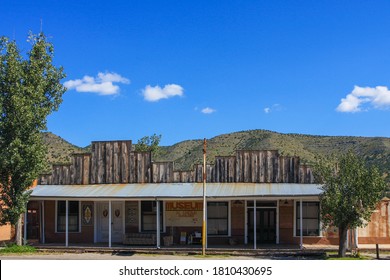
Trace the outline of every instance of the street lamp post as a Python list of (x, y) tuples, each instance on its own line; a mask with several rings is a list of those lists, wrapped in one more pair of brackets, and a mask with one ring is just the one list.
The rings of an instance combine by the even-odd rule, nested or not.
[(206, 209), (207, 205), (206, 200), (206, 180), (207, 176), (206, 171), (206, 139), (204, 139), (203, 148), (203, 211), (202, 230), (202, 254), (203, 256), (206, 255)]

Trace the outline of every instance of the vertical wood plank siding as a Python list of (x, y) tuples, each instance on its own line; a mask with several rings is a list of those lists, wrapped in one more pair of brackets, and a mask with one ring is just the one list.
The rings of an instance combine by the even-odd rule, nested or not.
[[(40, 184), (110, 184), (143, 183), (189, 183), (196, 182), (201, 183), (203, 179), (203, 164), (194, 165), (193, 170), (181, 171), (174, 171), (174, 162), (152, 162), (151, 152), (132, 152), (132, 141), (100, 141), (92, 142), (91, 153), (77, 154), (72, 155), (72, 164), (53, 165), (51, 174), (45, 174), (40, 177)], [(282, 156), (275, 150), (252, 151), (248, 150), (237, 150), (235, 156), (216, 156), (213, 164), (206, 165), (207, 182), (224, 183), (240, 182), (245, 183), (313, 183), (314, 179), (311, 167), (307, 165), (301, 165), (299, 157), (295, 156)]]

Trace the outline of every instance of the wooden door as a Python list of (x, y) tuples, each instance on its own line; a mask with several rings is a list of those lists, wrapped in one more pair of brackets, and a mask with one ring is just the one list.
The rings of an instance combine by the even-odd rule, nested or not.
[[(97, 205), (97, 242), (109, 242), (109, 202), (98, 202)], [(112, 202), (111, 221), (111, 242), (122, 242), (123, 234), (123, 202)]]

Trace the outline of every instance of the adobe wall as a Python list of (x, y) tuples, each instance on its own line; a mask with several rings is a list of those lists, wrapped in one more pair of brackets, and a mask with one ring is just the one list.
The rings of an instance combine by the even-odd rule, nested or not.
[(279, 203), (279, 243), (282, 244), (294, 244), (295, 242), (293, 236), (293, 223), (294, 215), (293, 211), (294, 209), (292, 200), (286, 200), (285, 203)]
[(371, 220), (366, 227), (360, 228), (358, 230), (358, 240), (360, 244), (390, 244), (390, 199), (385, 199), (379, 203), (377, 208), (371, 216)]
[(3, 242), (12, 240), (14, 237), (14, 230), (12, 226), (8, 223), (5, 225), (0, 226), (0, 241)]
[[(55, 201), (44, 201), (44, 205), (45, 229), (45, 241), (48, 243), (65, 243), (65, 233), (56, 233), (55, 224), (55, 216), (56, 212), (55, 207)], [(81, 232), (68, 232), (68, 239), (69, 243), (94, 243), (94, 233), (93, 219), (91, 225), (84, 225), (81, 220)], [(83, 205), (89, 205), (91, 202), (81, 202), (81, 206), (80, 213), (82, 213)]]

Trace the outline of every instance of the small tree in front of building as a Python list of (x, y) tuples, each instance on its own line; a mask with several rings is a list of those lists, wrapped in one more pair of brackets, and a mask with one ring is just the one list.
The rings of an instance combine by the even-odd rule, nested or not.
[(2, 224), (8, 222), (16, 226), (16, 244), (21, 245), (22, 241), (21, 234), (22, 214), (26, 212), (26, 207), (29, 197), (29, 189), (44, 167), (46, 150), (40, 132), (46, 129), (46, 120), (48, 115), (57, 109), (62, 100), (62, 96), (66, 89), (61, 85), (60, 80), (65, 77), (62, 68), (56, 68), (53, 64), (53, 46), (46, 39), (43, 33), (36, 35), (30, 34), (29, 40), (33, 46), (25, 58), (21, 55), (16, 43), (4, 37), (0, 37), (0, 189), (1, 211), (0, 216)]
[(372, 212), (375, 210), (386, 189), (386, 182), (376, 167), (367, 167), (363, 159), (359, 158), (354, 152), (350, 151), (334, 160), (318, 159), (315, 168), (315, 177), (318, 182), (322, 184), (322, 189), (323, 193), (320, 196), (321, 218), (324, 227), (331, 226), (337, 226), (339, 231), (339, 257), (343, 257), (346, 255), (347, 243), (347, 233), (348, 229), (353, 229), (367, 225), (370, 220)]

